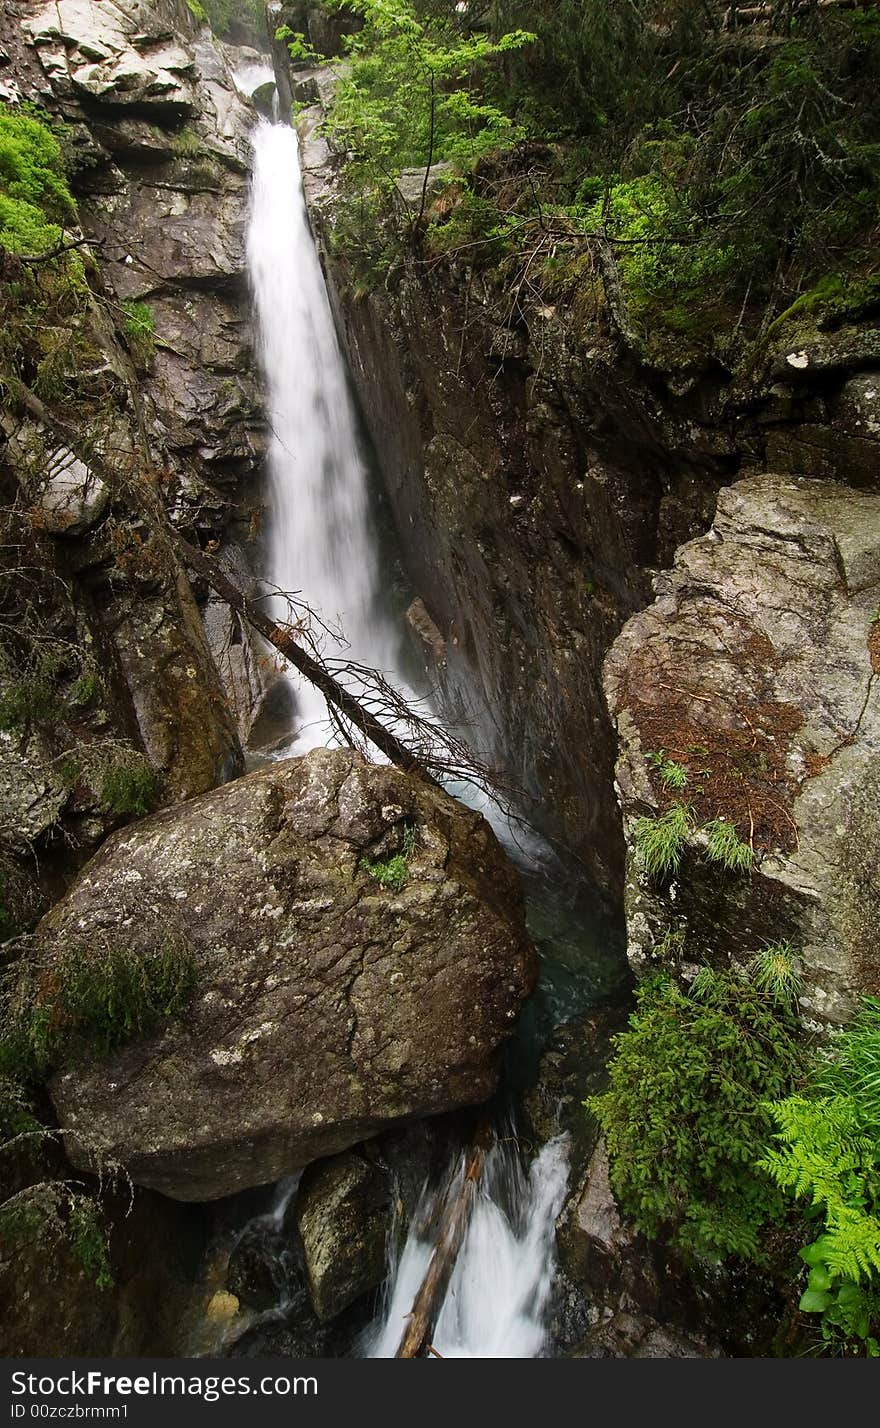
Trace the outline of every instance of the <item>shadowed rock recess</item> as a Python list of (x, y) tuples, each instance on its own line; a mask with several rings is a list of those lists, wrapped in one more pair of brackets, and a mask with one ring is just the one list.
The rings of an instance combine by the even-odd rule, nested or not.
[[(365, 1138), (393, 1121), (486, 1100), (497, 1084), (497, 1051), (535, 979), (535, 958), (525, 933), (519, 884), (486, 822), (439, 791), (344, 751), (317, 751), (304, 758), (271, 765), (215, 792), (160, 813), (111, 838), (38, 930), (46, 945), (98, 933), (147, 955), (172, 934), (186, 939), (199, 963), (199, 986), (189, 1010), (158, 1037), (130, 1044), (106, 1061), (71, 1069), (50, 1086), (60, 1124), (124, 1163), (135, 1182), (183, 1200), (208, 1200), (263, 1183)], [(403, 857), (407, 870), (398, 891), (376, 876), (391, 857)], [(72, 1134), (67, 1151), (82, 1169), (90, 1163)]]

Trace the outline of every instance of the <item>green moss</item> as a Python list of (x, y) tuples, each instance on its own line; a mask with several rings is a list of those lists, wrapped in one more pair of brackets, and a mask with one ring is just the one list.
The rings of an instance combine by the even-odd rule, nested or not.
[(795, 325), (801, 325), (805, 319), (813, 326), (831, 326), (847, 320), (855, 321), (880, 307), (880, 275), (861, 277), (852, 274), (835, 273), (826, 275), (807, 291), (802, 294), (776, 318), (767, 331), (770, 338)]
[(4, 105), (0, 109), (0, 245), (15, 254), (39, 254), (57, 246), (61, 238), (62, 225), (75, 220), (75, 206), (68, 188), (61, 149), (56, 137), (46, 125), (28, 113)]

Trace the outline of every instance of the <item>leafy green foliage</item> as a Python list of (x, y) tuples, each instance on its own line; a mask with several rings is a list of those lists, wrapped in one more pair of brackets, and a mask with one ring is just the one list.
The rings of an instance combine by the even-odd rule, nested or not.
[(711, 1260), (733, 1255), (756, 1261), (761, 1258), (761, 1229), (779, 1219), (785, 1201), (769, 1174), (756, 1168), (772, 1124), (767, 1098), (784, 1096), (793, 1089), (804, 1062), (793, 1020), (747, 977), (705, 969), (689, 994), (662, 977), (640, 987), (628, 1030), (616, 1036), (608, 1090), (585, 1103), (600, 1120), (610, 1156), (612, 1186), (624, 1210), (648, 1236), (668, 1235), (683, 1254)]
[[(596, 0), (499, 0), (491, 7), (490, 34), (527, 25), (536, 42), (497, 67), (493, 97), (503, 95), (507, 113), (529, 134), (556, 141), (563, 166), (540, 193), (544, 209), (567, 219), (552, 230), (604, 235), (618, 271), (627, 308), (647, 350), (666, 356), (713, 349), (727, 362), (741, 357), (752, 338), (809, 292), (795, 319), (830, 327), (879, 310), (875, 235), (880, 199), (880, 156), (873, 100), (880, 77), (880, 16), (875, 6), (769, 6), (750, 23), (728, 28), (716, 8), (696, 0), (643, 0), (627, 6)], [(419, 12), (437, 10), (434, 0), (418, 0)]]
[(403, 168), (430, 167), (441, 161), (452, 161), (463, 170), (489, 149), (513, 142), (524, 133), (512, 121), (501, 103), (493, 101), (479, 82), (498, 59), (529, 44), (532, 36), (524, 30), (505, 32), (491, 40), (485, 33), (463, 33), (448, 14), (418, 12), (411, 0), (340, 0), (340, 4), (364, 18), (363, 28), (347, 38), (347, 50), (326, 127), (335, 147), (349, 153), (345, 180), (353, 191), (398, 210), (397, 236), (414, 230), (414, 221), (424, 214), (426, 190), (418, 214), (405, 207), (394, 185)]
[[(63, 1244), (99, 1290), (112, 1287), (108, 1229), (100, 1197), (103, 1190), (125, 1176), (120, 1167), (107, 1162), (99, 1150), (95, 1154), (98, 1179), (97, 1195), (87, 1190), (82, 1184), (52, 1176), (52, 1162), (44, 1155), (49, 1145), (60, 1140), (60, 1133), (42, 1123), (34, 1112), (30, 1096), (20, 1080), (0, 1074), (0, 1172), (4, 1156), (14, 1157), (18, 1167), (11, 1183), (20, 1184), (22, 1177), (30, 1182), (8, 1194), (6, 1175), (0, 1175), (0, 1260), (17, 1244), (27, 1245), (33, 1255), (55, 1257)], [(33, 1178), (43, 1172), (53, 1178)]]
[(145, 954), (107, 941), (88, 946), (69, 944), (48, 959), (35, 952), (26, 954), (5, 971), (0, 989), (0, 1071), (16, 1076), (45, 1076), (51, 1069), (86, 1055), (106, 1055), (130, 1037), (147, 1035), (165, 1019), (184, 1010), (196, 986), (197, 970), (193, 954), (182, 941), (171, 938)]
[(65, 251), (40, 263), (15, 262), (15, 254), (24, 259), (54, 254), (64, 242), (64, 228), (76, 222), (76, 210), (66, 181), (62, 143), (36, 112), (23, 106), (0, 105), (0, 264), (4, 269), (0, 283), (0, 385), (19, 375), (45, 400), (66, 395), (68, 378), (82, 365), (87, 367), (94, 359), (93, 351), (87, 351), (80, 323), (88, 292), (80, 252)]
[(34, 1115), (30, 1097), (21, 1082), (14, 1078), (6, 1075), (0, 1075), (0, 1146), (20, 1136), (28, 1136), (39, 1131), (40, 1123)]
[(396, 855), (386, 860), (363, 860), (362, 865), (365, 872), (382, 886), (398, 892), (404, 885), (408, 878), (408, 867), (407, 860), (401, 855)]
[(810, 1271), (799, 1305), (804, 1312), (820, 1315), (823, 1341), (837, 1352), (851, 1352), (856, 1348), (874, 1357), (880, 1353), (880, 1001), (868, 998), (853, 1025), (838, 1037), (830, 1060), (815, 1071), (808, 1094), (793, 1096), (769, 1107), (775, 1128), (774, 1144), (761, 1158), (760, 1165), (780, 1188), (796, 1199), (809, 1202), (811, 1216), (822, 1216), (822, 1232), (800, 1252)]
[(633, 830), (633, 843), (649, 877), (657, 879), (668, 877), (678, 870), (685, 845), (692, 826), (690, 810), (682, 803), (675, 803), (665, 812), (657, 816), (645, 816), (638, 819)]
[(240, 29), (251, 30), (259, 34), (265, 33), (265, 6), (262, 0), (185, 0), (193, 16), (201, 21), (207, 21), (218, 36), (224, 37), (229, 36), (235, 25)]
[(21, 733), (41, 724), (45, 724), (58, 718), (60, 709), (56, 690), (48, 679), (37, 673), (24, 675), (8, 680), (0, 691), (0, 730), (9, 733)]
[(302, 64), (318, 62), (323, 58), (310, 42), (304, 32), (296, 32), (288, 25), (283, 25), (275, 30), (275, 39), (286, 43), (291, 59)]

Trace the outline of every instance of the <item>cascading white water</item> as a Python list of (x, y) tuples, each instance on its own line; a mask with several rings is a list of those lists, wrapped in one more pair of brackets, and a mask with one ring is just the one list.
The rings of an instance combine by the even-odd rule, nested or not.
[[(376, 536), (370, 518), (368, 479), (343, 358), (305, 204), (295, 130), (284, 124), (260, 121), (253, 134), (254, 166), (246, 252), (257, 317), (271, 432), (269, 454), (270, 497), (267, 582), (282, 592), (297, 592), (324, 623), (342, 626), (353, 661), (385, 672), (397, 672), (396, 685), (406, 697), (410, 693), (399, 671), (402, 639), (381, 586)], [(526, 1177), (515, 1151), (501, 1143), (489, 1155), (478, 1199), (433, 1337), (437, 1351), (449, 1356), (530, 1357), (541, 1353), (545, 1343), (544, 1313), (553, 1275), (553, 1230), (568, 1175), (561, 1137), (545, 1146)], [(432, 1249), (413, 1233), (389, 1279), (387, 1314), (375, 1330), (372, 1356), (392, 1355)], [(310, 685), (289, 674), (296, 696), (296, 720), (291, 743), (295, 753), (333, 741), (324, 699)], [(491, 803), (483, 810), (502, 837), (510, 836), (502, 809)], [(276, 618), (290, 618), (288, 601), (280, 594), (271, 597)]]
[[(568, 1180), (567, 1137), (561, 1135), (546, 1143), (526, 1174), (512, 1142), (497, 1142), (488, 1155), (478, 1195), (432, 1335), (432, 1347), (442, 1358), (528, 1358), (540, 1356), (548, 1341), (545, 1315), (555, 1270), (554, 1229)], [(435, 1243), (413, 1227), (391, 1275), (383, 1311), (366, 1344), (367, 1357), (393, 1357), (399, 1345), (406, 1321), (431, 1259)], [(435, 1222), (443, 1190), (427, 1188), (413, 1225)]]
[[(269, 454), (270, 506), (267, 580), (282, 592), (296, 592), (324, 623), (344, 632), (348, 658), (384, 672), (396, 670), (401, 641), (381, 594), (376, 539), (370, 515), (366, 465), (359, 441), (356, 416), (320, 263), (309, 224), (301, 178), (297, 135), (291, 126), (260, 121), (253, 134), (254, 167), (246, 253), (258, 321), (261, 360), (266, 382), (271, 432)], [(291, 673), (297, 700), (297, 747), (299, 751), (329, 742), (328, 710), (320, 693)], [(289, 605), (281, 595), (273, 597), (273, 614), (289, 619)]]

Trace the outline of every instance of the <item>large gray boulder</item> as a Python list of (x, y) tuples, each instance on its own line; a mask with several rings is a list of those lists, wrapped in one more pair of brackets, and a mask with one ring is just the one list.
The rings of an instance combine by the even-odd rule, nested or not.
[[(880, 815), (880, 494), (831, 483), (762, 472), (721, 492), (713, 529), (678, 550), (673, 569), (657, 577), (655, 603), (628, 621), (605, 663), (605, 687), (622, 745), (616, 778), (629, 841), (627, 896), (628, 956), (637, 976), (665, 964), (690, 977), (697, 964), (741, 965), (768, 943), (790, 942), (803, 977), (802, 1012), (817, 1028), (847, 1021), (862, 993), (880, 993)], [(632, 838), (637, 818), (675, 803), (690, 805), (696, 830), (675, 876), (666, 882), (649, 879)], [(706, 858), (706, 840), (698, 825), (725, 818), (756, 853), (751, 873), (728, 872)], [(663, 785), (663, 758), (686, 768), (687, 784), (679, 790)]]
[[(340, 749), (275, 764), (114, 834), (39, 928), (44, 945), (112, 938), (145, 955), (171, 937), (185, 939), (197, 957), (200, 987), (187, 1013), (147, 1040), (130, 1042), (108, 1059), (74, 1067), (57, 1076), (50, 1088), (61, 1125), (122, 1162), (135, 1182), (182, 1200), (208, 1200), (268, 1181), (362, 1140), (392, 1122), (486, 1100), (497, 1084), (497, 1053), (535, 979), (535, 956), (525, 934), (519, 883), (485, 821), (434, 787)], [(404, 857), (406, 878), (398, 889), (376, 879), (376, 863)], [(79, 1167), (89, 1163), (83, 1139), (71, 1134), (68, 1152)]]

